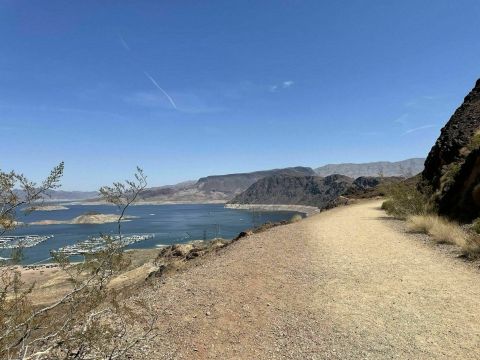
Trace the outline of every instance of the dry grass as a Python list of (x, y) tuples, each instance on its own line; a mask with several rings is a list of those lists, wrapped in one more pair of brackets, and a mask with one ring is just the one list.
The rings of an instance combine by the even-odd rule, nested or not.
[(477, 256), (480, 252), (480, 238), (469, 234), (458, 225), (458, 224), (436, 215), (416, 215), (408, 218), (407, 225), (408, 230), (412, 232), (423, 233), (431, 236), (437, 243), (444, 244), (453, 244), (461, 247), (466, 256)]
[(412, 232), (424, 233), (432, 236), (436, 242), (441, 243), (455, 244), (462, 246), (466, 243), (467, 233), (457, 224), (435, 215), (418, 215), (416, 216), (411, 216), (407, 221), (407, 228)]
[(465, 254), (469, 256), (470, 257), (478, 257), (480, 254), (480, 236), (476, 235), (474, 235), (467, 238), (466, 242), (462, 248), (464, 250)]

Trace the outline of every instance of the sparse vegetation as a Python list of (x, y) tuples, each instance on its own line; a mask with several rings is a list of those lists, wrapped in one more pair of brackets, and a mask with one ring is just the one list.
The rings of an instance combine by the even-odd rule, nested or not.
[(473, 223), (472, 230), (476, 233), (480, 235), (480, 218), (477, 218)]
[[(35, 284), (27, 286), (22, 280), (22, 273), (14, 262), (21, 258), (21, 249), (14, 249), (10, 260), (0, 262), (0, 359), (117, 359), (122, 358), (141, 341), (153, 335), (155, 319), (146, 303), (135, 302), (135, 307), (125, 305), (121, 300), (120, 294), (109, 286), (112, 279), (128, 265), (120, 245), (109, 236), (103, 236), (105, 245), (100, 251), (87, 255), (82, 263), (71, 264), (66, 256), (59, 255), (54, 258), (59, 267), (68, 276), (68, 288), (63, 295), (50, 304), (43, 306), (35, 305), (31, 298)], [(0, 233), (14, 229), (17, 210), (24, 206), (31, 206), (33, 201), (41, 200), (47, 191), (57, 187), (63, 172), (63, 162), (53, 170), (48, 178), (38, 187), (20, 174), (0, 172), (0, 223), (4, 225)], [(129, 205), (135, 201), (139, 194), (146, 186), (146, 178), (139, 168), (134, 181), (129, 181), (102, 188), (102, 194), (106, 200), (118, 206), (121, 212), (117, 225), (118, 234), (121, 238), (121, 221)], [(143, 331), (132, 333), (132, 327), (136, 324), (143, 324)]]
[(297, 214), (296, 214), (294, 215), (293, 215), (289, 221), (290, 223), (294, 223), (302, 220), (303, 219), (301, 215)]
[(449, 164), (445, 166), (444, 167), (442, 171), (442, 176), (440, 180), (440, 191), (443, 191), (450, 186), (455, 183), (455, 179), (461, 168), (462, 163), (455, 162)]
[(473, 136), (470, 142), (467, 147), (468, 149), (468, 150), (472, 151), (480, 148), (480, 130), (473, 135)]
[(458, 224), (451, 222), (446, 219), (436, 215), (416, 215), (408, 218), (407, 222), (407, 226), (410, 231), (415, 232), (424, 233), (432, 236), (437, 243), (442, 243), (455, 244), (463, 247), (466, 244), (467, 234)]
[(463, 249), (465, 254), (469, 257), (475, 258), (479, 256), (480, 252), (480, 236), (476, 235), (474, 235), (468, 237), (463, 247), (461, 248)]
[(393, 211), (393, 200), (389, 200), (391, 199), (384, 201), (381, 206), (381, 209), (387, 211), (385, 212), (389, 213)]
[(452, 244), (461, 247), (465, 255), (469, 257), (476, 257), (480, 252), (480, 236), (470, 234), (466, 231), (458, 224), (437, 215), (416, 215), (408, 218), (407, 223), (407, 228), (412, 232), (423, 233), (431, 236), (438, 244)]
[(415, 184), (403, 182), (397, 182), (384, 187), (384, 191), (387, 196), (387, 200), (382, 205), (382, 207), (388, 214), (401, 219), (405, 219), (409, 216), (414, 215), (421, 215), (427, 213), (427, 205), (428, 203), (426, 195), (423, 194), (417, 189)]

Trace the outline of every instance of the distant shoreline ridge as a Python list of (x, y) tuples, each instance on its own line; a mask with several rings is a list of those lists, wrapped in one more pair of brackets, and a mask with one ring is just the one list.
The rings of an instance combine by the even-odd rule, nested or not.
[(318, 207), (301, 205), (277, 204), (226, 204), (225, 208), (231, 209), (242, 210), (247, 210), (270, 211), (289, 211), (298, 212), (303, 214), (307, 216), (307, 217), (315, 214), (320, 212), (320, 209)]

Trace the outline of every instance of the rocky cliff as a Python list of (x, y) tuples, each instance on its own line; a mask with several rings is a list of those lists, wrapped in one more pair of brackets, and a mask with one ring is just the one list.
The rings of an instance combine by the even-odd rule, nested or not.
[(423, 192), (432, 192), (432, 202), (441, 214), (464, 221), (470, 221), (480, 215), (480, 80), (478, 80), (474, 88), (465, 98), (463, 103), (456, 111), (442, 130), (440, 136), (431, 150), (426, 160), (422, 177), (421, 188)]

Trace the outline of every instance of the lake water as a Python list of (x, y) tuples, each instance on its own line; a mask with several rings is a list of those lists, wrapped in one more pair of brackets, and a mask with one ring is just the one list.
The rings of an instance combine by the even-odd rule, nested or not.
[[(131, 206), (127, 211), (127, 215), (138, 217), (122, 223), (122, 234), (126, 236), (137, 234), (155, 234), (154, 238), (143, 241), (130, 245), (127, 249), (138, 248), (154, 248), (160, 245), (187, 242), (194, 240), (212, 239), (218, 237), (229, 239), (233, 238), (240, 232), (267, 222), (276, 222), (289, 219), (296, 213), (292, 212), (254, 212), (241, 210), (227, 209), (221, 204), (209, 204), (205, 205), (190, 204), (186, 205), (141, 205)], [(117, 223), (112, 223), (91, 225), (83, 224), (69, 225), (65, 224), (51, 225), (31, 225), (23, 226), (5, 235), (53, 235), (54, 237), (34, 247), (24, 249), (24, 264), (31, 264), (48, 260), (50, 256), (50, 250), (55, 250), (67, 245), (71, 245), (102, 234), (115, 234)], [(20, 215), (18, 220), (27, 223), (44, 220), (69, 220), (89, 212), (107, 214), (120, 213), (116, 207), (107, 205), (67, 205), (68, 210), (46, 211), (36, 211), (27, 215)], [(8, 257), (9, 251), (0, 251), (0, 256)]]

